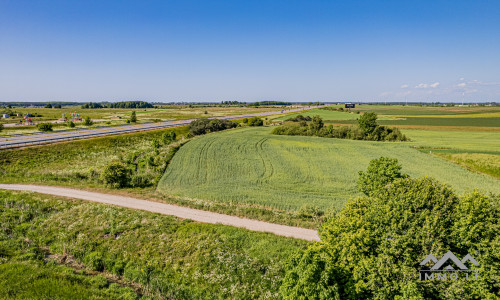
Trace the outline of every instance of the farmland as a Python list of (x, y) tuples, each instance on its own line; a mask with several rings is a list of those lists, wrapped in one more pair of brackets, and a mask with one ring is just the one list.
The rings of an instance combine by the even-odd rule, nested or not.
[[(444, 130), (449, 130), (500, 131), (500, 109), (497, 107), (430, 107), (408, 106), (392, 106), (362, 105), (350, 110), (352, 112), (344, 112), (321, 109), (315, 109), (303, 114), (309, 116), (319, 115), (326, 123), (341, 124), (355, 124), (360, 112), (376, 112), (379, 116), (379, 125), (385, 125), (396, 126), (405, 129)], [(291, 115), (279, 117), (273, 120), (282, 121), (299, 114), (291, 114)]]
[[(296, 210), (306, 204), (312, 204), (326, 211), (329, 207), (340, 208), (349, 197), (358, 195), (356, 188), (357, 173), (365, 168), (371, 159), (384, 156), (397, 158), (403, 165), (403, 171), (414, 177), (432, 176), (443, 182), (447, 183), (460, 192), (470, 189), (477, 188), (496, 193), (500, 192), (500, 186), (497, 180), (486, 175), (476, 174), (448, 161), (428, 155), (413, 148), (428, 145), (430, 140), (437, 144), (439, 140), (428, 137), (420, 142), (400, 143), (385, 143), (292, 136), (275, 136), (270, 134), (270, 127), (257, 129), (241, 129), (199, 137), (182, 147), (172, 161), (164, 176), (159, 183), (158, 190), (169, 195), (210, 200), (215, 201), (253, 203), (284, 209)], [(493, 148), (496, 144), (486, 144), (484, 148)], [(462, 144), (457, 140), (456, 145)]]

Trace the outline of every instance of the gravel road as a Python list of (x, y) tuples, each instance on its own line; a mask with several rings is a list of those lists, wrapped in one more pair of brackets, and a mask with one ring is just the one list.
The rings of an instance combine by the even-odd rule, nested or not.
[(23, 191), (27, 191), (78, 199), (130, 208), (168, 215), (172, 215), (184, 219), (189, 219), (200, 222), (216, 224), (221, 224), (244, 228), (254, 231), (269, 232), (277, 235), (318, 242), (320, 240), (316, 230), (302, 228), (276, 224), (216, 213), (173, 205), (155, 202), (122, 196), (85, 191), (74, 189), (50, 186), (27, 185), (15, 184), (0, 184), (0, 189)]

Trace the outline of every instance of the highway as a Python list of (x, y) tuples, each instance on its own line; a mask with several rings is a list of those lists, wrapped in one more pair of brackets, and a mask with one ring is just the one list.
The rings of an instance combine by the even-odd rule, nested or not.
[[(173, 127), (187, 125), (195, 119), (190, 119), (186, 120), (182, 120), (159, 122), (143, 124), (138, 124), (86, 129), (65, 131), (59, 131), (35, 134), (30, 134), (2, 137), (0, 137), (0, 150), (5, 149), (23, 147), (33, 145), (46, 144), (74, 140), (121, 134)], [(256, 116), (265, 116), (307, 110), (319, 107), (321, 106), (310, 106), (312, 107), (285, 110), (281, 110), (273, 112), (267, 112), (250, 114), (219, 117), (214, 117), (214, 119), (238, 119)]]

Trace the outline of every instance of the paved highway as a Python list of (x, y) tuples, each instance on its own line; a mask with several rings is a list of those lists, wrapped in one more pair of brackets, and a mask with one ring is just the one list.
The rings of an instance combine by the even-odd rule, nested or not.
[[(188, 120), (182, 120), (141, 124), (128, 125), (100, 128), (53, 132), (34, 134), (30, 134), (5, 137), (0, 137), (0, 150), (4, 149), (28, 146), (30, 145), (45, 144), (71, 140), (97, 137), (111, 135), (121, 134), (172, 127), (180, 126), (188, 124), (195, 119), (190, 119)], [(273, 115), (287, 112), (294, 112), (316, 108), (320, 106), (311, 106), (311, 107), (277, 111), (273, 112), (268, 112), (240, 115), (220, 117), (214, 117), (218, 119), (239, 119), (248, 117)]]

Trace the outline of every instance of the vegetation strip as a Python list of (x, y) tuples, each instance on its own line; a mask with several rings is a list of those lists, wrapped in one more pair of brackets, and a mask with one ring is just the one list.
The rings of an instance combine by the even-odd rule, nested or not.
[(66, 188), (31, 185), (0, 184), (1, 189), (24, 191), (29, 191), (47, 194), (79, 199), (120, 206), (128, 208), (144, 210), (152, 212), (176, 216), (177, 217), (207, 223), (220, 224), (244, 228), (255, 231), (268, 232), (278, 235), (312, 241), (319, 241), (319, 238), (315, 230), (275, 224), (226, 215), (172, 205), (154, 202), (127, 197), (84, 191)]

